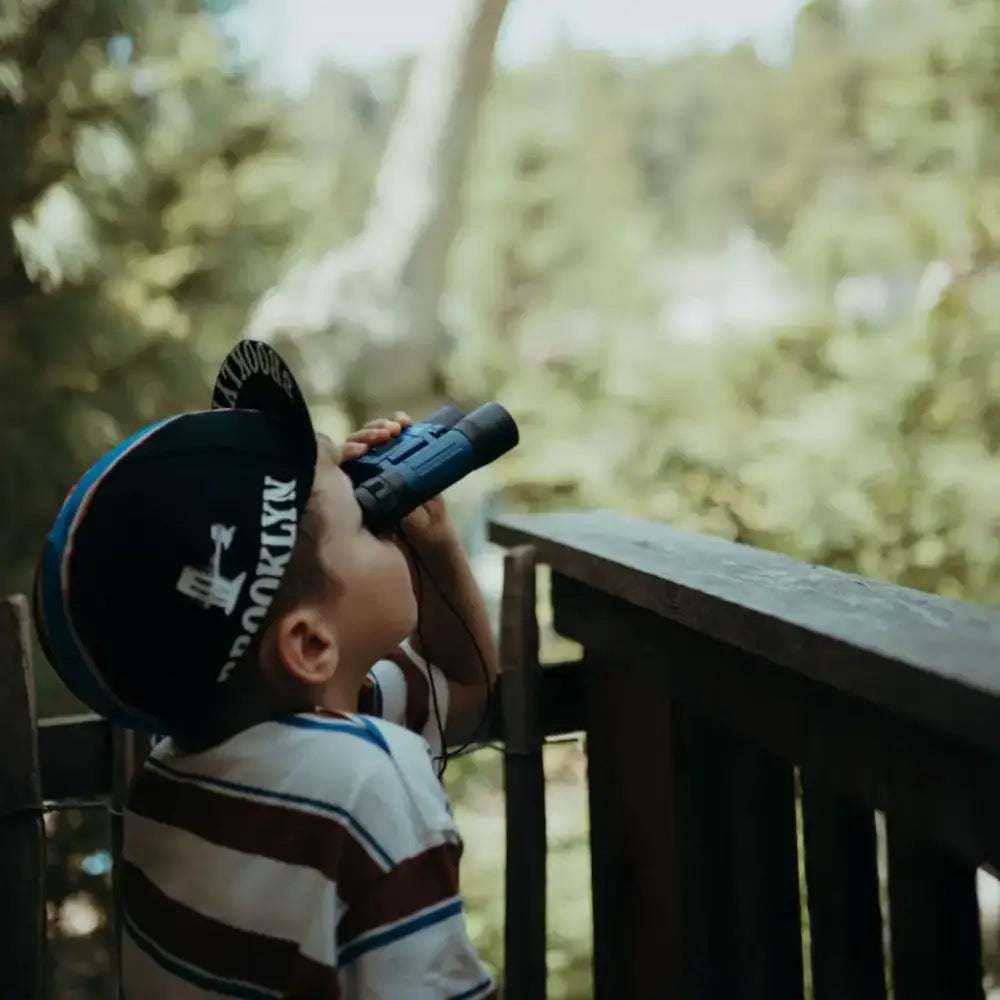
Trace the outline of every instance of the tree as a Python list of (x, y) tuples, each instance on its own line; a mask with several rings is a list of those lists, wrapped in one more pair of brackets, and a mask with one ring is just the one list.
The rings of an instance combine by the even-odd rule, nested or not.
[(22, 171), (4, 171), (6, 260), (0, 309), (4, 363), (0, 369), (0, 511), (21, 511), (17, 521), (0, 521), (0, 567), (2, 588), (23, 587), (40, 539), (69, 484), (66, 478), (130, 431), (174, 410), (205, 404), (207, 364), (238, 334), (239, 322), (256, 289), (274, 278), (297, 219), (285, 199), (301, 168), (280, 133), (271, 103), (248, 95), (212, 23), (192, 5), (138, 5), (118, 6), (115, 19), (82, 21), (78, 8), (29, 34), (20, 53), (24, 100), (5, 104), (0, 120), (17, 142), (8, 148)]
[(631, 157), (625, 92), (614, 68), (604, 57), (562, 51), (543, 66), (512, 72), (499, 80), (486, 105), (448, 295), (449, 308), (466, 335), (453, 348), (447, 368), (449, 383), (473, 399), (498, 398), (516, 412), (525, 443), (494, 472), (507, 495), (538, 499), (557, 495), (561, 504), (580, 497), (580, 480), (597, 468), (584, 457), (622, 418), (603, 425), (594, 410), (596, 400), (609, 397), (620, 408), (630, 405), (636, 356), (648, 352), (656, 337), (650, 267), (654, 228), (641, 209), (641, 178)]
[(439, 45), (422, 56), (414, 70), (379, 170), (363, 229), (358, 236), (314, 261), (295, 268), (255, 306), (245, 329), (248, 337), (292, 343), (302, 355), (314, 391), (320, 396), (341, 393), (356, 424), (391, 397), (418, 411), (440, 396), (443, 386), (436, 366), (450, 339), (438, 311), (448, 255), (457, 222), (455, 193), (460, 186), (478, 108), (490, 77), (493, 50), (507, 0), (462, 0)]

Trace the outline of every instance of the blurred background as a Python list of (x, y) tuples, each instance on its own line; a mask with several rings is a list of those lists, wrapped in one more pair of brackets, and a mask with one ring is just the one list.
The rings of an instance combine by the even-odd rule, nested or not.
[[(272, 339), (302, 375), (321, 427), (333, 435), (399, 406), (418, 416), (444, 400), (505, 403), (522, 426), (519, 450), (456, 487), (451, 503), (493, 608), (500, 591), (500, 554), (485, 542), (484, 525), (493, 511), (607, 507), (972, 602), (999, 603), (1000, 522), (1000, 0), (662, 0), (281, 0), (6, 0), (0, 7), (0, 593), (25, 592), (43, 533), (67, 490), (90, 461), (131, 431), (172, 411), (205, 406), (218, 361), (242, 333)], [(49, 816), (52, 996), (83, 1000), (110, 995), (107, 828), (99, 810)], [(585, 757), (574, 743), (549, 748), (551, 998), (588, 998), (590, 943)], [(449, 767), (448, 780), (467, 845), (463, 878), (473, 936), (494, 968), (502, 962), (503, 801), (499, 755), (486, 749)], [(990, 982), (999, 975), (996, 882), (980, 882)], [(39, 704), (43, 716), (80, 710), (39, 659)], [(546, 631), (545, 657), (570, 653)]]

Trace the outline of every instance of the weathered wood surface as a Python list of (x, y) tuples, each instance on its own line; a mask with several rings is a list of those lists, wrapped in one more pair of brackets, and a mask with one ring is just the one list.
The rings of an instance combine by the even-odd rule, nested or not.
[[(588, 716), (592, 752), (592, 806), (595, 835), (619, 825), (618, 842), (594, 839), (595, 967), (625, 964), (629, 991), (642, 996), (652, 964), (627, 949), (636, 905), (636, 871), (654, 848), (631, 829), (623, 736), (630, 712), (644, 717), (631, 731), (645, 753), (654, 753), (637, 734), (651, 727), (671, 752), (644, 780), (649, 800), (669, 795), (653, 824), (678, 854), (674, 866), (659, 864), (650, 884), (673, 905), (674, 919), (660, 916), (658, 965), (666, 988), (690, 996), (800, 996), (802, 969), (795, 945), (798, 932), (797, 886), (792, 886), (791, 764), (801, 768), (814, 995), (819, 999), (883, 1000), (886, 990), (876, 867), (873, 809), (889, 816), (892, 964), (898, 1000), (982, 996), (974, 875), (976, 865), (1000, 866), (1000, 801), (995, 794), (1000, 763), (1000, 614), (797, 562), (772, 554), (610, 514), (570, 514), (504, 518), (491, 526), (491, 538), (502, 544), (531, 544), (551, 567), (555, 631), (582, 644), (588, 663), (602, 663), (602, 718)], [(605, 774), (608, 744), (618, 746), (614, 780)], [(598, 873), (617, 858), (615, 870), (601, 882)], [(595, 781), (607, 799), (594, 799)]]
[(39, 720), (38, 733), (42, 794), (45, 801), (60, 801), (70, 799), (96, 799), (110, 794), (112, 781), (112, 731), (109, 722), (91, 713)]
[(887, 822), (890, 916), (894, 999), (900, 1000), (984, 1000), (979, 915), (974, 867), (951, 857), (923, 839), (922, 827), (905, 828), (890, 817)]
[(801, 780), (801, 799), (810, 932), (810, 949), (814, 1000), (886, 1000), (882, 918), (880, 909), (875, 818), (872, 811), (858, 806), (832, 790), (823, 782), (803, 773)]
[[(45, 802), (58, 802), (73, 799), (91, 800), (111, 796), (113, 772), (113, 747), (112, 726), (105, 720), (91, 713), (38, 720), (38, 736), (42, 797)], [(543, 665), (538, 683), (538, 721), (543, 737), (579, 732), (585, 729), (583, 697), (583, 673), (577, 661)], [(503, 693), (504, 685), (502, 675), (497, 682), (497, 693), (493, 700), (492, 713), (482, 737), (483, 743), (502, 739)]]
[[(580, 733), (586, 728), (584, 697), (584, 679), (579, 660), (541, 665), (536, 688), (537, 701), (536, 714), (542, 736), (546, 737)], [(503, 740), (503, 721), (506, 698), (504, 694), (505, 684), (502, 674), (497, 678), (496, 695), (492, 700), (491, 715), (482, 730), (480, 738), (483, 744)]]
[[(626, 997), (642, 1000), (685, 995), (680, 989), (681, 908), (666, 903), (673, 898), (680, 879), (675, 852), (664, 849), (679, 822), (671, 777), (674, 773), (670, 705), (662, 685), (648, 683), (648, 676), (637, 677), (634, 684), (621, 685), (617, 662), (596, 655), (585, 659), (588, 769), (593, 913), (593, 971), (595, 1000), (615, 1000)], [(641, 705), (642, 723), (637, 722), (637, 705)]]
[(606, 512), (507, 516), (490, 523), (490, 539), (504, 545), (531, 544), (555, 572), (758, 657), (835, 690), (839, 690), (1000, 755), (1000, 613), (815, 566), (713, 537), (690, 534), (662, 525)]
[(1000, 864), (1000, 798), (995, 793), (1000, 767), (996, 757), (948, 735), (944, 735), (792, 671), (774, 665), (556, 573), (551, 583), (556, 629), (596, 654), (612, 657), (627, 687), (648, 675), (673, 698), (801, 769), (861, 805), (880, 810), (918, 829), (971, 864)]
[(714, 791), (723, 801), (723, 851), (718, 859), (728, 873), (728, 896), (716, 900), (716, 908), (732, 908), (734, 933), (731, 953), (717, 955), (721, 963), (731, 967), (730, 979), (719, 999), (737, 997), (746, 1000), (803, 1000), (802, 936), (798, 873), (793, 769), (788, 765), (741, 738), (721, 731), (714, 742), (722, 763), (721, 783)]
[(0, 997), (22, 1000), (41, 1000), (44, 996), (45, 897), (44, 892), (45, 851), (40, 775), (37, 749), (34, 680), (30, 655), (28, 603), (19, 596), (0, 602), (0, 708), (4, 714), (0, 730), (0, 903), (4, 920), (0, 936)]

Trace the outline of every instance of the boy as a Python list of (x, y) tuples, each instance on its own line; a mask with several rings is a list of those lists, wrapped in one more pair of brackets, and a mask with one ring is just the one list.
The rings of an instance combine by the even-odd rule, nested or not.
[(379, 1000), (478, 1000), (494, 997), (494, 986), (466, 936), (458, 883), (460, 840), (431, 760), (443, 754), (438, 721), (452, 741), (472, 735), (497, 668), (483, 603), (441, 500), (432, 501), (403, 521), (404, 545), (368, 533), (342, 464), (399, 431), (408, 418), (375, 421), (340, 446), (315, 433), (299, 388), (281, 358), (266, 344), (243, 341), (219, 370), (211, 411), (181, 415), (144, 429), (99, 461), (71, 491), (45, 544), (36, 585), (36, 623), (51, 660), (69, 687), (90, 707), (120, 722), (164, 735), (129, 790), (123, 856), (123, 987), (126, 1000), (192, 1000), (213, 997)]

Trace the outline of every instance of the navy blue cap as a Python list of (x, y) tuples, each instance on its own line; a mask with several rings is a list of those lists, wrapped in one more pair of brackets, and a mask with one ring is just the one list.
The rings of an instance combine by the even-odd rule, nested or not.
[(296, 542), (299, 521), (312, 489), (317, 453), (316, 439), (305, 402), (286, 364), (269, 345), (244, 340), (230, 353), (219, 372), (210, 410), (178, 415), (144, 428), (101, 458), (70, 491), (45, 542), (36, 575), (35, 620), (40, 639), (57, 673), (78, 698), (93, 710), (126, 726), (167, 733), (188, 709), (197, 710), (232, 678), (268, 611)]

